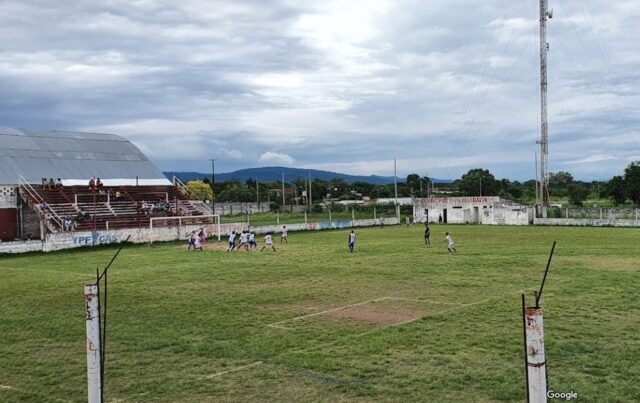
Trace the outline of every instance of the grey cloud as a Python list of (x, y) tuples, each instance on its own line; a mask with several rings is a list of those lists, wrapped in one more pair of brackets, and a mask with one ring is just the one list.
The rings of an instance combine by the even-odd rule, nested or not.
[[(378, 161), (395, 157), (410, 160), (412, 169), (453, 178), (475, 164), (483, 164), (499, 176), (522, 179), (531, 178), (538, 124), (538, 79), (535, 2), (455, 0), (394, 2), (390, 1), (301, 3), (293, 1), (184, 1), (124, 0), (61, 2), (28, 0), (0, 2), (0, 124), (4, 126), (109, 131), (132, 138), (165, 169), (207, 169), (206, 158), (218, 157), (221, 171), (257, 165), (260, 155), (269, 152), (291, 156), (299, 165), (356, 164), (364, 170), (370, 160), (371, 173), (390, 174)], [(556, 16), (550, 23), (550, 87), (551, 167), (570, 168), (576, 176), (606, 177), (617, 173), (639, 149), (637, 109), (640, 103), (637, 19), (640, 14), (633, 0), (607, 1), (564, 0), (561, 5), (553, 0)], [(595, 31), (592, 20), (594, 13), (602, 23)], [(588, 158), (605, 154), (612, 159)]]

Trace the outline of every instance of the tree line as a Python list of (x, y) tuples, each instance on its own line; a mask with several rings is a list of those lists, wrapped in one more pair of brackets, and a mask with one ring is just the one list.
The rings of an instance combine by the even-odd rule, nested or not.
[[(398, 181), (398, 197), (487, 196), (498, 196), (527, 204), (536, 203), (536, 180), (531, 180), (523, 182), (498, 179), (487, 169), (476, 168), (470, 170), (452, 183), (433, 183), (429, 177), (411, 173), (404, 181)], [(586, 200), (605, 201), (612, 206), (640, 206), (640, 161), (629, 164), (622, 175), (614, 176), (610, 181), (597, 181), (587, 182), (575, 180), (571, 173), (562, 171), (549, 174), (549, 191), (552, 201), (567, 202), (575, 206), (583, 206)], [(360, 200), (366, 197), (372, 199), (395, 197), (394, 184), (377, 185), (365, 182), (348, 183), (341, 179), (324, 180), (320, 179), (313, 179), (308, 182), (303, 179), (297, 179), (285, 183), (284, 204), (317, 204), (327, 199), (336, 200)], [(242, 183), (236, 180), (215, 183), (216, 202), (270, 202), (277, 206), (282, 204), (282, 185), (281, 181), (263, 183), (250, 179)], [(208, 178), (201, 181), (191, 181), (186, 184), (193, 199), (211, 200), (212, 191)], [(309, 192), (313, 200), (308, 200)]]

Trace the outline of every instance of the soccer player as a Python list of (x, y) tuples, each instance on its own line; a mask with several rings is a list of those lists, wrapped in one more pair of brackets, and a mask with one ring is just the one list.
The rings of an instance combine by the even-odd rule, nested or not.
[(352, 253), (354, 249), (356, 240), (356, 235), (353, 229), (349, 234), (348, 243), (348, 247), (350, 252)]
[(195, 242), (196, 238), (195, 231), (192, 231), (188, 236), (188, 252), (193, 247), (195, 252)]
[(249, 233), (249, 248), (251, 249), (256, 248), (257, 250), (257, 243), (255, 239), (256, 235), (253, 231)]
[(229, 246), (227, 250), (227, 252), (233, 251), (235, 247), (235, 245), (236, 233), (234, 229), (229, 235)]
[(194, 252), (200, 250), (198, 251), (203, 251), (203, 247), (202, 245), (201, 238), (198, 236), (194, 236), (193, 247), (194, 245)]
[(425, 234), (424, 232), (425, 245), (429, 245), (430, 243), (430, 229), (428, 221), (426, 222), (425, 223)]
[(240, 244), (237, 246), (236, 250), (238, 250), (242, 247), (244, 246), (245, 250), (248, 250), (248, 246), (249, 236), (248, 231), (242, 231), (242, 233), (240, 236)]
[(264, 244), (261, 250), (259, 251), (261, 252), (268, 246), (269, 246), (274, 250), (272, 251), (276, 252), (275, 246), (273, 244), (273, 238), (271, 234), (272, 233), (267, 233), (264, 238)]
[(448, 249), (450, 254), (457, 253), (455, 246), (450, 234), (447, 232), (446, 231), (445, 242), (448, 242)]
[(285, 225), (283, 227), (281, 235), (281, 244), (284, 240), (285, 244), (288, 244), (288, 237), (287, 239), (288, 234), (288, 230)]

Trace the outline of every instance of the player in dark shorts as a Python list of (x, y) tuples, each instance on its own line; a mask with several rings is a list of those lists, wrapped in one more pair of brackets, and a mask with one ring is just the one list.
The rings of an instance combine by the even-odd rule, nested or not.
[(425, 234), (424, 232), (425, 245), (429, 245), (430, 243), (430, 230), (428, 222), (425, 222)]

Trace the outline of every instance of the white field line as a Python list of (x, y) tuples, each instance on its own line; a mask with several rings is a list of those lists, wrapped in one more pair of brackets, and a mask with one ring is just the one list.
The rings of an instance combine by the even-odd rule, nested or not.
[[(383, 297), (365, 301), (347, 305), (323, 311), (287, 319), (266, 325), (268, 327), (286, 330), (290, 330), (292, 327), (282, 326), (281, 324), (300, 320), (312, 317), (323, 315), (353, 307), (386, 300), (392, 300), (416, 302), (431, 304), (438, 304), (462, 306), (463, 304), (459, 303), (441, 302), (440, 301), (424, 300), (415, 299), (399, 297), (388, 297)], [(407, 321), (402, 323), (408, 323)]]
[(383, 299), (394, 300), (405, 301), (416, 302), (432, 304), (456, 305), (465, 305), (461, 303), (444, 302), (440, 301), (426, 300), (407, 298), (399, 297), (386, 297)]
[(262, 361), (258, 361), (247, 365), (235, 368), (229, 370), (216, 373), (205, 376), (204, 378), (209, 379), (224, 375), (230, 373), (239, 371), (257, 366), (263, 364), (263, 362)]
[(304, 319), (338, 311), (352, 307), (363, 305), (370, 303), (388, 299), (391, 297), (383, 297), (374, 299), (343, 306), (311, 314), (304, 315), (280, 321), (268, 325), (266, 326), (271, 327), (289, 329), (289, 328), (282, 326), (277, 326), (283, 323), (287, 323)]

